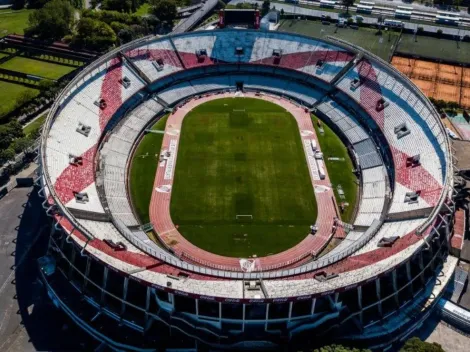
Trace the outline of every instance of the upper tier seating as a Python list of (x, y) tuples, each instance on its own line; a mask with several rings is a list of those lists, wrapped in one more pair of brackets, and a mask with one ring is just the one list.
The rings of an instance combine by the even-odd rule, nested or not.
[(162, 40), (155, 40), (139, 47), (128, 51), (125, 54), (152, 82), (172, 73), (183, 69), (182, 65), (178, 57), (173, 48), (169, 39)]
[(58, 111), (48, 136), (46, 156), (50, 178), (61, 201), (71, 208), (95, 212), (104, 212), (98, 197), (94, 180), (94, 160), (96, 153), (97, 143), (108, 123), (121, 105), (144, 86), (143, 81), (124, 64), (119, 59), (115, 58), (97, 68), (76, 88), (62, 102), (62, 109)]
[[(412, 93), (396, 74), (390, 74), (388, 70), (377, 64), (362, 60), (354, 69), (349, 71), (338, 84), (338, 88), (361, 105), (372, 118), (384, 134), (389, 144), (395, 166), (395, 190), (391, 208), (391, 213), (427, 208), (436, 204), (441, 193), (444, 174), (445, 156), (443, 150), (445, 142), (445, 136), (440, 132), (438, 124), (425, 105), (416, 94)], [(419, 192), (418, 202), (405, 202), (406, 193)], [(413, 157), (417, 157), (420, 161), (414, 164), (409, 161)]]

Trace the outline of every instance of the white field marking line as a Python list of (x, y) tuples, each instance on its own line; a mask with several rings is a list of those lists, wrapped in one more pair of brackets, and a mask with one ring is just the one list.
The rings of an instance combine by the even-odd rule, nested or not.
[(233, 112), (244, 112), (247, 110), (243, 109), (233, 109)]

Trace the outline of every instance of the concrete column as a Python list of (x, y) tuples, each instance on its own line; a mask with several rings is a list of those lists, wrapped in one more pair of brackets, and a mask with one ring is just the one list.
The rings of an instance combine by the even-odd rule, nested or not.
[(423, 284), (425, 283), (425, 279), (424, 270), (425, 269), (424, 264), (423, 254), (422, 251), (419, 254), (419, 260), (420, 274), (420, 278)]
[(102, 284), (101, 301), (102, 306), (104, 304), (105, 296), (105, 292), (107, 284), (107, 279), (109, 270), (108, 267), (104, 267), (103, 281)]
[(392, 276), (392, 282), (394, 293), (394, 297), (397, 307), (399, 307), (398, 291), (397, 286), (396, 269), (391, 272)]
[(172, 306), (174, 310), (174, 304), (175, 306), (174, 299), (174, 294), (170, 293), (168, 293), (169, 302)]
[(269, 312), (270, 307), (270, 303), (267, 303), (266, 307), (265, 324), (265, 331), (269, 330), (268, 329)]
[(76, 256), (76, 251), (74, 247), (72, 250), (71, 257), (69, 258), (70, 264), (71, 264), (69, 270), (68, 275), (69, 281), (72, 275), (73, 270), (72, 265), (74, 265)]
[(242, 330), (244, 333), (245, 325), (245, 312), (246, 306), (247, 305), (243, 304), (242, 317)]
[(199, 300), (197, 299), (195, 299), (195, 306), (196, 316), (199, 316), (199, 310), (198, 306)]
[(363, 326), (363, 314), (362, 307), (363, 309), (362, 300), (362, 286), (358, 286), (357, 289), (357, 293), (359, 312), (359, 318), (361, 326), (361, 329)]
[(222, 304), (223, 303), (219, 302), (219, 323), (222, 319)]
[(87, 258), (87, 262), (85, 271), (85, 275), (84, 279), (83, 288), (86, 288), (88, 283), (88, 278), (90, 270), (91, 262), (90, 258), (88, 256)]
[(405, 267), (406, 265), (406, 270), (407, 278), (409, 285), (408, 284), (408, 289), (413, 297), (414, 292), (412, 283), (411, 266), (411, 260), (410, 260), (406, 262)]
[(149, 319), (149, 311), (151, 295), (152, 292), (150, 291), (153, 290), (149, 287), (147, 287), (146, 295), (145, 310), (145, 326), (144, 333), (147, 331), (150, 326), (148, 321), (152, 319)]
[(130, 278), (126, 277), (125, 276), (123, 286), (123, 290), (121, 306), (121, 315), (123, 315), (126, 309), (126, 305), (125, 302), (127, 298), (128, 287), (129, 279)]
[(312, 316), (315, 312), (316, 298), (313, 298), (312, 301), (311, 310), (311, 314)]
[(378, 277), (375, 281), (376, 291), (376, 295), (378, 302), (378, 310), (381, 317), (383, 316), (382, 302), (381, 297), (381, 287), (380, 280)]
[(291, 301), (289, 302), (289, 306), (288, 321), (290, 322), (292, 315), (293, 302)]

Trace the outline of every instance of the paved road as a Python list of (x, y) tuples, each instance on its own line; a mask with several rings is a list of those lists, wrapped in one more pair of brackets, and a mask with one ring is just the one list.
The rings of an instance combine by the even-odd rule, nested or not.
[(49, 221), (41, 207), (41, 200), (37, 195), (37, 191), (32, 188), (16, 188), (0, 200), (1, 223), (0, 228), (0, 351), (5, 352), (49, 351), (70, 350), (88, 350), (97, 346), (80, 330), (60, 311), (53, 306), (45, 295), (42, 285), (37, 279), (37, 268), (36, 259), (44, 254), (47, 247), (49, 231)]
[[(319, 9), (309, 8), (304, 8), (296, 6), (289, 4), (272, 3), (278, 10), (283, 9), (287, 13), (291, 13), (299, 15), (319, 17), (322, 15), (330, 16), (333, 19), (338, 19), (339, 13), (332, 12), (328, 11), (323, 11)], [(418, 26), (423, 28), (425, 31), (436, 32), (440, 28), (445, 34), (452, 35), (457, 35), (461, 36), (468, 35), (470, 36), (470, 30), (464, 30), (459, 28), (449, 27), (442, 27), (431, 25), (420, 24), (405, 22), (405, 28), (413, 30), (417, 29)], [(260, 7), (263, 1), (255, 0), (232, 0), (228, 3), (231, 5), (235, 5), (238, 3), (258, 3)], [(377, 23), (377, 18), (373, 17), (369, 17), (362, 14), (361, 15), (364, 19), (364, 23), (373, 24)]]
[(200, 9), (196, 11), (189, 17), (179, 22), (173, 29), (173, 33), (182, 33), (190, 30), (203, 18), (218, 4), (218, 0), (207, 0)]

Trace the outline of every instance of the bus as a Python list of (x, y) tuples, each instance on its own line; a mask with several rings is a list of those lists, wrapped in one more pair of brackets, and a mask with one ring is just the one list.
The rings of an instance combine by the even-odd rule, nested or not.
[(387, 26), (396, 28), (400, 28), (404, 27), (404, 23), (402, 21), (390, 19), (385, 19), (384, 21), (384, 25)]
[(321, 0), (320, 3), (320, 7), (323, 7), (334, 8), (335, 4), (336, 6), (336, 1), (325, 0)]
[(435, 22), (438, 23), (452, 25), (459, 25), (460, 19), (461, 18), (457, 17), (441, 15), (437, 14), (439, 15), (436, 15)]
[(369, 13), (371, 13), (373, 9), (373, 6), (364, 5), (362, 4), (358, 4), (356, 7), (356, 12)]
[(400, 18), (411, 18), (412, 12), (412, 11), (405, 10), (401, 9), (396, 9), (395, 12), (395, 17)]

